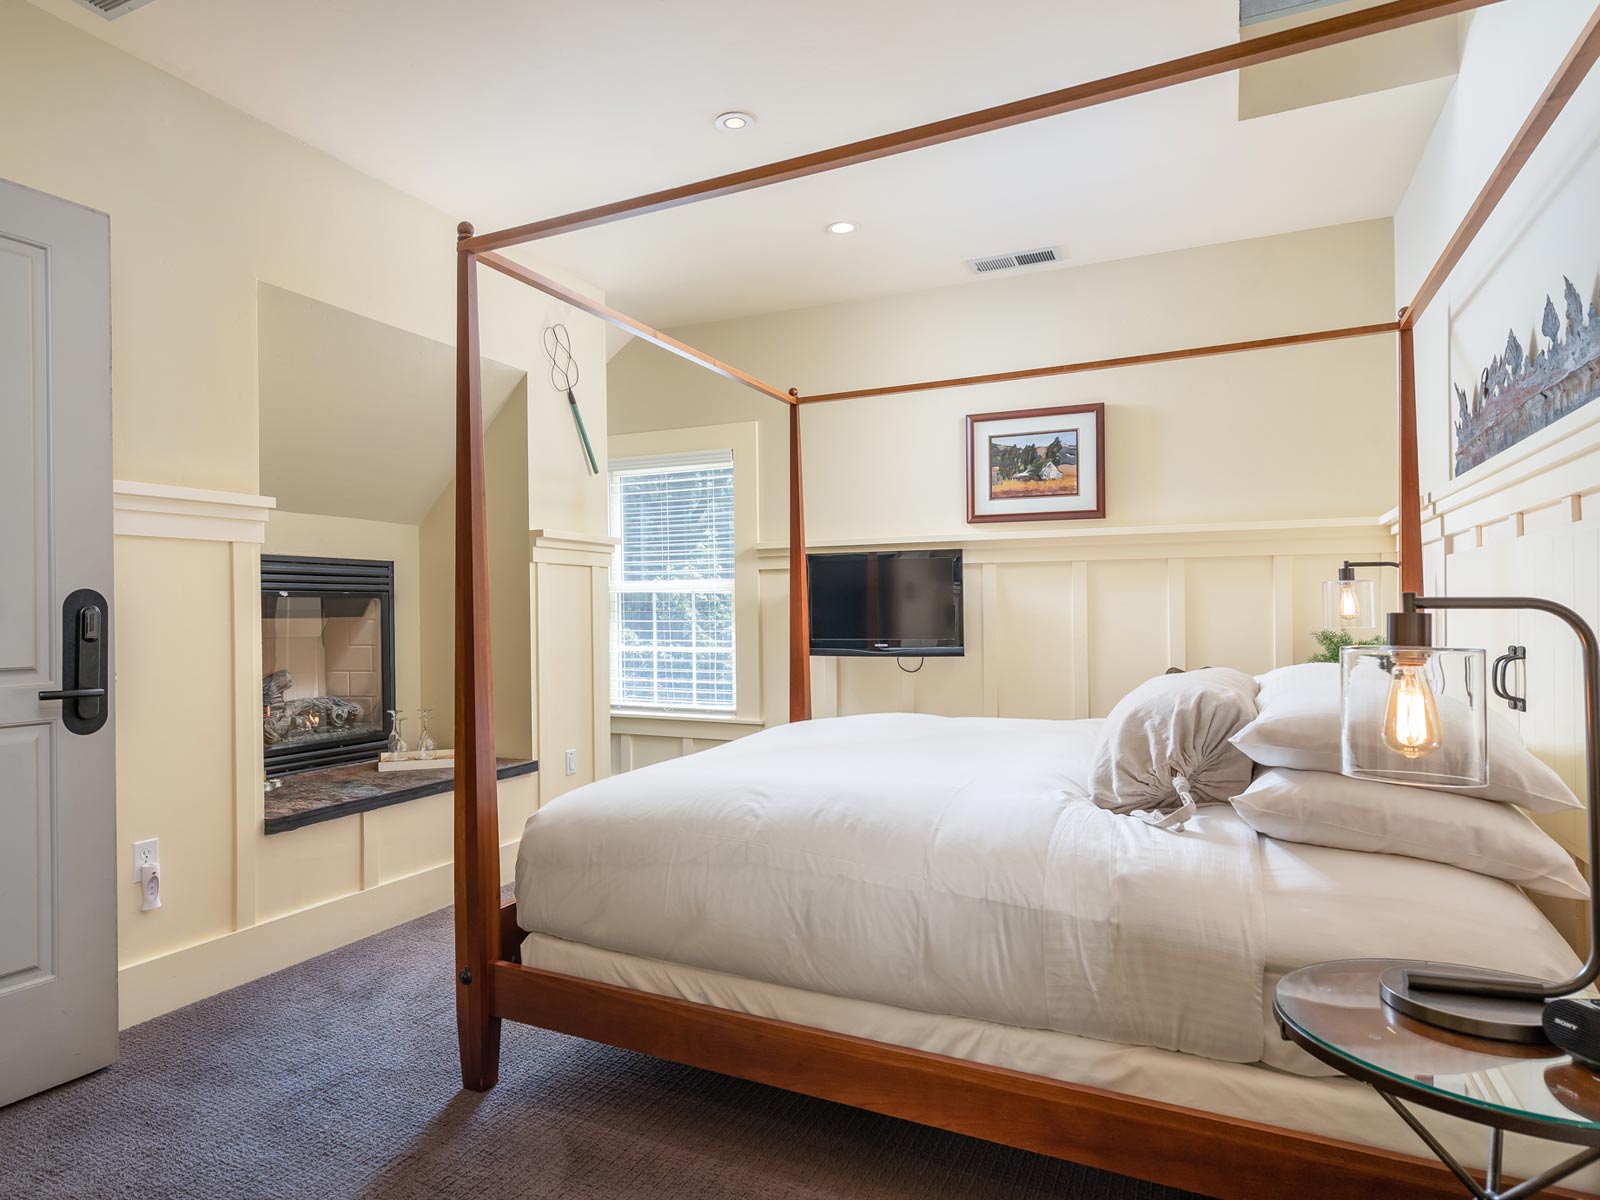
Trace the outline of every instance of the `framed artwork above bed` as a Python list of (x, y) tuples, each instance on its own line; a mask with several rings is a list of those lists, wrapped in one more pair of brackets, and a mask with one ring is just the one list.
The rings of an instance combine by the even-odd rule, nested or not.
[(1104, 519), (1105, 514), (1104, 404), (1094, 404), (967, 415), (967, 521), (971, 523), (1073, 519)]

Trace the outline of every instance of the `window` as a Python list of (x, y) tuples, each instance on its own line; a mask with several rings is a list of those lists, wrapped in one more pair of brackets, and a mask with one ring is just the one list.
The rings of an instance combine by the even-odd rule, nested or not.
[(736, 707), (734, 601), (734, 476), (731, 450), (613, 459), (609, 467), (611, 535), (620, 539), (611, 576), (611, 699), (613, 708), (733, 713)]
[(1332, 6), (1344, 0), (1240, 0), (1239, 10), (1241, 27), (1273, 20), (1319, 8)]

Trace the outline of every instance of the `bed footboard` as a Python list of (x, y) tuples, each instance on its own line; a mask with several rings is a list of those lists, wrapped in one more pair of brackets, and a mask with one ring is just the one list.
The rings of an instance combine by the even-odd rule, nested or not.
[[(491, 965), (491, 1008), (494, 1016), (540, 1027), (1225, 1200), (1277, 1200), (1297, 1193), (1323, 1200), (1368, 1200), (1375, 1196), (1460, 1200), (1461, 1185), (1437, 1162), (1159, 1102), (572, 977), (502, 961)], [(1548, 1195), (1580, 1200), (1579, 1193), (1557, 1189)]]

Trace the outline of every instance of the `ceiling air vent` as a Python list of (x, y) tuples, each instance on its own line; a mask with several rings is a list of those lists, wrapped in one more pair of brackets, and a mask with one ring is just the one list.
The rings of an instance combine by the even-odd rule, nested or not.
[(151, 2), (151, 0), (77, 0), (77, 4), (96, 12), (109, 20), (116, 19)]
[(983, 274), (1064, 261), (1067, 255), (1060, 249), (1052, 247), (977, 258), (967, 260), (967, 264), (974, 273)]

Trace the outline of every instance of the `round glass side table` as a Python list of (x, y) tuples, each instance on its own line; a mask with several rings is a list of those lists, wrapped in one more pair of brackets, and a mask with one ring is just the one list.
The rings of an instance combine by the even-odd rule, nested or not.
[[(1475, 1200), (1516, 1200), (1535, 1195), (1600, 1158), (1600, 1075), (1549, 1045), (1522, 1045), (1467, 1036), (1420, 1023), (1389, 1008), (1380, 997), (1379, 976), (1394, 960), (1362, 959), (1321, 963), (1285, 974), (1275, 989), (1274, 1010), (1282, 1035), (1339, 1072), (1372, 1087), (1457, 1177)], [(1442, 1112), (1489, 1128), (1489, 1165), (1486, 1184), (1480, 1184), (1432, 1134), (1408, 1105)], [(1503, 1189), (1501, 1170), (1503, 1138), (1508, 1131), (1585, 1148), (1535, 1177)]]

